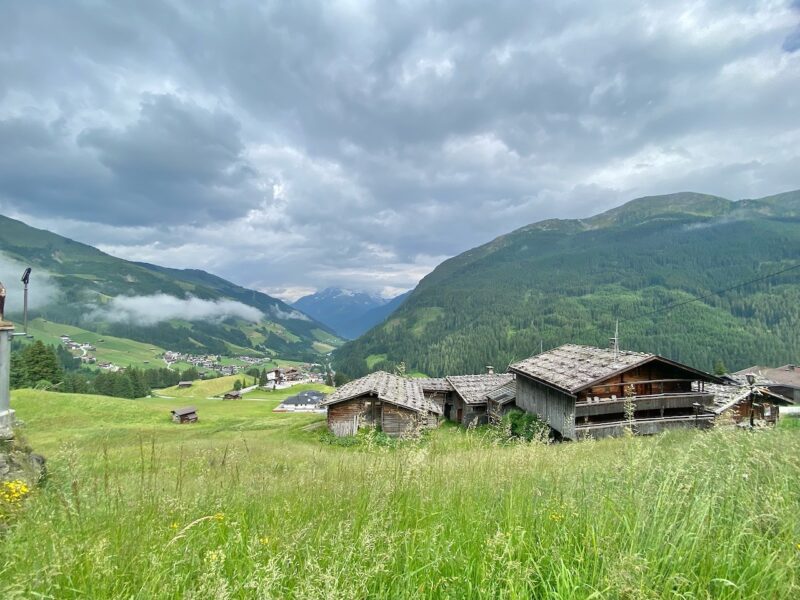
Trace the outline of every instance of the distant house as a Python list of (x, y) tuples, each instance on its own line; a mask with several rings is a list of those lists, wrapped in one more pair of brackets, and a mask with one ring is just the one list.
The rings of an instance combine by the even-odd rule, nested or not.
[(780, 417), (780, 408), (797, 404), (794, 400), (772, 391), (771, 381), (754, 374), (754, 384), (752, 388), (745, 376), (738, 373), (725, 377), (724, 385), (710, 385), (709, 389), (715, 396), (713, 405), (711, 409), (721, 423), (728, 422), (745, 425), (775, 425)]
[(193, 383), (192, 381), (179, 381), (178, 386), (180, 388), (188, 388), (192, 387)]
[[(574, 440), (585, 436), (600, 437), (621, 435), (630, 424), (637, 434), (652, 434), (676, 427), (709, 427), (715, 416), (710, 409), (714, 401), (714, 394), (705, 388), (706, 384), (723, 383), (721, 379), (707, 373), (653, 354), (615, 350), (568, 344), (510, 365), (509, 371), (516, 375), (516, 405), (526, 411), (537, 415), (549, 424), (562, 438)], [(626, 405), (633, 409), (632, 423), (626, 417)]]
[(444, 414), (446, 418), (468, 426), (473, 424), (477, 425), (488, 423), (487, 404), (487, 394), (492, 391), (513, 381), (514, 376), (508, 373), (498, 374), (490, 372), (485, 374), (450, 376), (446, 378), (453, 389), (453, 393), (449, 394), (444, 407)]
[(326, 397), (322, 392), (312, 390), (308, 390), (287, 398), (279, 405), (274, 410), (274, 412), (324, 412), (325, 408), (320, 405)]
[(199, 420), (197, 414), (195, 407), (191, 406), (172, 410), (171, 413), (173, 422), (182, 424), (187, 423), (193, 423)]
[(759, 366), (754, 366), (735, 373), (734, 376), (745, 377), (749, 372), (755, 375), (763, 387), (767, 387), (772, 392), (791, 400), (796, 404), (800, 404), (800, 369), (797, 365), (789, 364), (778, 368), (774, 368)]
[(327, 407), (327, 420), (329, 429), (334, 435), (341, 436), (353, 435), (362, 427), (380, 427), (385, 434), (392, 436), (412, 435), (421, 429), (436, 427), (441, 411), (437, 404), (425, 398), (422, 388), (416, 380), (379, 371), (348, 383), (340, 387), (322, 402), (321, 406)]
[(241, 391), (235, 390), (224, 394), (223, 399), (224, 400), (237, 400), (242, 398), (242, 394)]

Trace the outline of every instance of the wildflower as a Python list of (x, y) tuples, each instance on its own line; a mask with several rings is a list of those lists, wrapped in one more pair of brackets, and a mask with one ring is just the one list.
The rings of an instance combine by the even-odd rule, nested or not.
[(556, 512), (554, 512), (549, 515), (550, 520), (557, 523), (563, 521), (564, 517), (564, 515), (560, 513)]
[(259, 542), (263, 545), (268, 545), (270, 540), (269, 539), (267, 536), (262, 536), (264, 537), (259, 538)]
[(799, 552), (800, 550), (800, 543), (797, 543), (796, 546), (796, 548)]
[(30, 489), (24, 481), (18, 480), (4, 481), (0, 487), (0, 499), (9, 504), (14, 504), (18, 503), (26, 496), (30, 493)]
[(177, 522), (173, 522), (170, 526), (170, 528), (174, 530), (179, 528), (177, 527), (179, 526)]
[(220, 512), (221, 513), (216, 513), (213, 517), (215, 520), (220, 521), (220, 522), (224, 520), (225, 516), (224, 514)]

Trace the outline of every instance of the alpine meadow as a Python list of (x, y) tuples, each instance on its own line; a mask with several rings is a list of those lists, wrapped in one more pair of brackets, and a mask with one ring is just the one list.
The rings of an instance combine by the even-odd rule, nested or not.
[(27, 2), (0, 0), (0, 600), (798, 600), (800, 587), (800, 0), (660, 0), (428, 2), (213, 0)]

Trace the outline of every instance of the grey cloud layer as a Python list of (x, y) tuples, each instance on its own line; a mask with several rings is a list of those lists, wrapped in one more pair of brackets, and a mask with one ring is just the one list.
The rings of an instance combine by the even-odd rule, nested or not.
[(757, 196), (800, 187), (800, 129), (795, 101), (800, 73), (798, 2), (595, 2), (534, 3), (502, 0), (427, 4), (379, 2), (154, 2), (53, 5), (10, 4), (0, 25), (0, 207), (124, 256), (172, 265), (209, 268), (242, 283), (275, 290), (333, 285), (391, 291), (408, 288), (443, 258), (529, 222), (544, 218), (585, 216), (639, 195), (691, 189), (734, 197)]

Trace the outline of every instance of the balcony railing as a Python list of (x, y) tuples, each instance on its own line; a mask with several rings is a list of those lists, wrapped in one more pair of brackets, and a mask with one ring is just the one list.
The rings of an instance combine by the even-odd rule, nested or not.
[[(630, 400), (633, 404), (636, 411), (666, 409), (688, 408), (697, 403), (704, 407), (712, 405), (714, 398), (713, 394), (702, 392), (679, 392), (671, 393), (633, 396)], [(599, 415), (613, 413), (623, 413), (625, 409), (625, 404), (628, 399), (624, 397), (601, 398), (575, 402), (575, 417)]]

